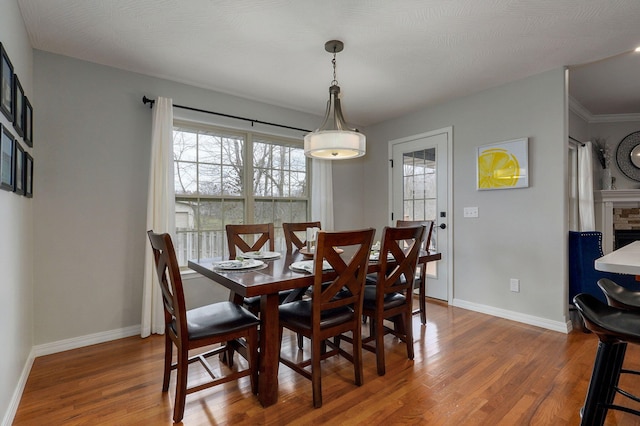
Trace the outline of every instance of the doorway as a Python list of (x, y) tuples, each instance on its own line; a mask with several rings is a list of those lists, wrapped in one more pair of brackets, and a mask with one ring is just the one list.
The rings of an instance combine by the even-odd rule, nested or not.
[(428, 263), (426, 296), (450, 302), (453, 297), (451, 249), (452, 222), (449, 217), (451, 198), (451, 156), (449, 152), (451, 144), (452, 127), (391, 141), (389, 145), (389, 154), (392, 160), (392, 168), (389, 197), (392, 223), (399, 219), (408, 220), (434, 220), (434, 227), (430, 249), (442, 253), (442, 261)]

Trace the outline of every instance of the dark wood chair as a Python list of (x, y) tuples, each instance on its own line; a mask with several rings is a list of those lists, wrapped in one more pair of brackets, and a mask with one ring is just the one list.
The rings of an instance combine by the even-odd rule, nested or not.
[(230, 260), (236, 259), (238, 249), (243, 252), (258, 251), (266, 247), (267, 250), (274, 251), (275, 247), (275, 235), (273, 222), (265, 224), (232, 224), (226, 225), (226, 230)]
[(321, 229), (321, 222), (318, 221), (314, 222), (283, 223), (282, 225), (286, 243), (287, 251), (292, 251), (296, 249), (294, 248), (301, 249), (306, 246), (306, 241), (302, 241), (296, 233), (299, 232), (305, 232), (307, 228), (315, 227)]
[[(157, 274), (162, 292), (165, 322), (165, 353), (163, 384), (162, 391), (168, 392), (171, 370), (176, 369), (177, 374), (173, 420), (180, 423), (184, 414), (186, 395), (191, 393), (250, 375), (252, 393), (257, 394), (258, 366), (258, 331), (259, 319), (241, 306), (227, 301), (192, 309), (186, 311), (182, 282), (180, 272), (170, 234), (158, 234), (148, 230), (148, 235), (153, 251)], [(189, 358), (189, 351), (231, 341), (238, 341), (245, 338), (241, 344), (247, 348), (248, 369), (231, 371), (220, 377), (215, 377), (211, 365), (206, 361), (210, 356), (229, 351), (225, 345)], [(189, 388), (187, 384), (188, 365), (198, 360), (211, 376), (212, 380)], [(172, 365), (173, 345), (177, 347), (177, 362)]]
[[(410, 227), (384, 227), (380, 253), (380, 269), (377, 274), (375, 286), (367, 285), (364, 291), (363, 315), (370, 318), (370, 336), (363, 340), (363, 348), (376, 353), (377, 371), (379, 375), (385, 375), (384, 338), (385, 334), (391, 333), (406, 343), (408, 359), (414, 359), (412, 321), (412, 300), (416, 266), (425, 228), (423, 225)], [(384, 320), (390, 319), (394, 322), (394, 330), (384, 326)], [(387, 256), (388, 252), (393, 255), (394, 260), (388, 261)], [(390, 268), (386, 265), (391, 262)]]
[[(319, 232), (314, 267), (314, 278), (313, 291), (309, 300), (300, 300), (280, 306), (280, 337), (282, 341), (283, 327), (305, 336), (311, 340), (311, 358), (298, 362), (281, 357), (279, 361), (313, 382), (313, 405), (317, 408), (322, 406), (322, 394), (320, 361), (334, 355), (341, 354), (354, 364), (355, 384), (359, 386), (363, 383), (362, 351), (361, 342), (361, 320), (363, 291), (370, 249), (375, 232), (374, 228), (365, 230), (337, 232)], [(332, 344), (328, 339), (348, 332), (353, 333), (353, 350), (351, 354)], [(333, 247), (339, 247), (354, 255), (345, 261)], [(323, 275), (323, 261), (327, 261), (333, 271)], [(332, 347), (329, 351), (325, 350), (327, 344)], [(306, 368), (310, 366), (311, 372)]]
[[(426, 264), (422, 264), (418, 266), (419, 270), (419, 281), (415, 283), (418, 287), (419, 291), (419, 309), (413, 312), (414, 314), (419, 313), (422, 325), (426, 325)], [(431, 243), (432, 233), (435, 222), (430, 220), (420, 221), (397, 220), (396, 225), (398, 227), (402, 227), (422, 225), (425, 226), (425, 231), (423, 237), (423, 242), (421, 246), (423, 250), (428, 251)]]
[[(296, 249), (303, 249), (306, 245), (306, 240), (302, 241), (296, 233), (306, 232), (306, 229), (315, 227), (321, 229), (321, 221), (317, 221), (313, 222), (284, 223), (282, 223), (286, 243), (287, 251), (291, 252)], [(297, 337), (298, 346), (301, 350), (303, 347), (303, 336), (299, 333)]]
[[(275, 245), (275, 235), (273, 222), (264, 224), (232, 224), (226, 225), (226, 232), (228, 244), (229, 256), (230, 261), (237, 258), (238, 250), (243, 253), (253, 251), (265, 250), (274, 251)], [(260, 296), (242, 298), (232, 293), (230, 298), (237, 303), (241, 303), (249, 309), (253, 313), (258, 315), (260, 311)], [(282, 292), (281, 298), (282, 303), (291, 292)]]

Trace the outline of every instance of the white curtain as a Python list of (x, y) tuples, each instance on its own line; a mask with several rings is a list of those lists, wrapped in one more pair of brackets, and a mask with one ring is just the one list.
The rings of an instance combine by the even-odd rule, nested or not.
[(583, 145), (578, 147), (578, 207), (580, 222), (580, 231), (595, 231), (593, 187), (593, 173), (592, 150), (592, 146), (591, 142), (587, 142)]
[(311, 220), (316, 221), (320, 221), (323, 230), (334, 230), (333, 200), (332, 167), (332, 160), (326, 160), (312, 159), (312, 177), (313, 181), (311, 191), (311, 203), (312, 205)]
[[(172, 99), (168, 98), (158, 97), (153, 108), (153, 113), (151, 141), (151, 160), (148, 192), (146, 229), (156, 232), (174, 234), (175, 226), (175, 209), (173, 163), (173, 118)], [(164, 334), (164, 318), (162, 296), (157, 277), (151, 246), (145, 232), (145, 260), (141, 330), (141, 336), (146, 337), (152, 334)]]

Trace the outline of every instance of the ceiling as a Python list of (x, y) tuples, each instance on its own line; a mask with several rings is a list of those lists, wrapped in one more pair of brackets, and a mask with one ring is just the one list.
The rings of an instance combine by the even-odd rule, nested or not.
[[(32, 46), (37, 49), (222, 92), (323, 116), (332, 76), (331, 55), (324, 50), (324, 42), (333, 39), (343, 40), (346, 49), (337, 55), (337, 79), (341, 87), (345, 116), (352, 125), (367, 126), (422, 108), (563, 66), (576, 66), (570, 85), (571, 96), (593, 114), (640, 113), (639, 57), (628, 53), (640, 44), (640, 1), (634, 0), (298, 0), (18, 0)], [(579, 66), (596, 61), (595, 65)]]

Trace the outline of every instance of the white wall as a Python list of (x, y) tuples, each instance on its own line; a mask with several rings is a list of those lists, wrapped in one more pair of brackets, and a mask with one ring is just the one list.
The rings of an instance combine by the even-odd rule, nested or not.
[[(0, 189), (0, 282), (2, 298), (2, 320), (5, 339), (0, 356), (0, 420), (7, 423), (15, 408), (15, 393), (25, 369), (33, 343), (33, 308), (32, 304), (33, 286), (32, 266), (35, 261), (33, 239), (33, 209), (36, 199), (30, 199)], [(35, 99), (32, 82), (32, 51), (16, 0), (2, 0), (0, 18), (0, 39), (12, 63), (26, 94), (32, 103)], [(10, 122), (0, 112), (0, 123), (10, 129), (13, 135), (18, 136)], [(38, 150), (32, 150), (19, 138), (21, 146), (35, 157), (35, 165), (38, 165)], [(35, 110), (33, 119), (37, 122), (39, 111)]]
[[(566, 202), (565, 189), (567, 150), (565, 71), (559, 69), (508, 84), (367, 128), (369, 143), (365, 164), (364, 220), (380, 228), (388, 223), (387, 212), (388, 171), (387, 158), (388, 141), (446, 127), (453, 126), (453, 210), (449, 212), (449, 225), (453, 227), (453, 250), (449, 258), (454, 264), (454, 303), (486, 311), (513, 313), (561, 329), (566, 323)], [(475, 147), (485, 144), (521, 138), (529, 137), (530, 187), (525, 189), (476, 191)], [(464, 206), (479, 206), (479, 219), (463, 219)], [(520, 278), (521, 293), (512, 293), (509, 289), (509, 278)]]
[[(38, 210), (35, 214), (36, 229), (35, 302), (35, 344), (38, 345), (140, 325), (144, 248), (148, 243), (145, 232), (146, 200), (150, 147), (151, 110), (141, 102), (143, 95), (153, 98), (160, 96), (173, 98), (174, 103), (298, 127), (311, 129), (316, 127), (322, 118), (235, 97), (85, 62), (35, 50), (35, 86), (39, 96), (34, 108), (40, 115), (38, 119), (39, 155), (36, 162)], [(189, 279), (188, 292), (196, 291), (198, 295), (187, 294), (188, 300), (204, 303), (227, 293), (218, 288), (211, 292), (211, 282), (203, 279)], [(175, 116), (202, 121), (215, 120), (214, 116), (188, 112), (175, 108)], [(221, 120), (217, 123), (242, 127), (243, 123)], [(256, 126), (253, 130), (269, 132), (274, 128)]]

